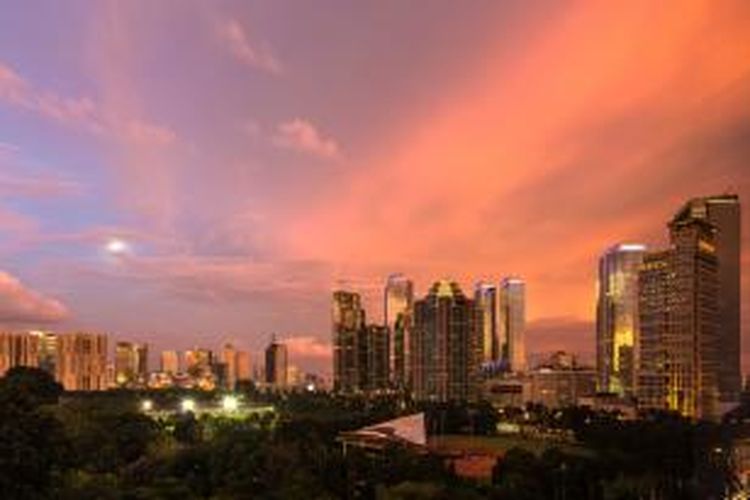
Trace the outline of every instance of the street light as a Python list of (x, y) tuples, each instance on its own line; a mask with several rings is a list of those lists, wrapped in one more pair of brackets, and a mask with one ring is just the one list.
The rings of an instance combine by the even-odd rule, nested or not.
[(145, 412), (149, 412), (153, 410), (153, 402), (150, 400), (146, 399), (141, 402), (141, 410)]
[(196, 407), (196, 404), (194, 400), (189, 398), (187, 399), (182, 400), (181, 404), (181, 408), (183, 412), (194, 412)]
[(238, 410), (239, 402), (237, 397), (230, 395), (225, 395), (222, 400), (222, 407), (224, 411), (232, 412)]

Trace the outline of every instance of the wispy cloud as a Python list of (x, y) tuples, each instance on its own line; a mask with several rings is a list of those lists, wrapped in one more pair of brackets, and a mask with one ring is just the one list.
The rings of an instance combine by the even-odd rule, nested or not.
[(333, 159), (341, 158), (341, 151), (337, 142), (333, 139), (325, 137), (320, 133), (314, 124), (307, 120), (300, 118), (295, 118), (289, 121), (285, 122), (278, 125), (276, 133), (273, 139), (274, 144), (279, 147), (291, 149), (311, 154), (322, 158)]
[(26, 286), (15, 277), (3, 271), (0, 271), (0, 324), (5, 325), (52, 323), (61, 321), (69, 316), (69, 312), (65, 305), (53, 298), (48, 297)]
[(117, 116), (107, 113), (90, 97), (75, 97), (63, 96), (53, 91), (36, 87), (7, 64), (0, 61), (0, 101), (38, 114), (61, 123), (79, 127), (91, 133), (109, 135), (129, 143), (156, 145), (165, 145), (174, 141), (176, 134), (167, 127), (147, 122), (141, 119), (123, 116)]
[(248, 35), (243, 27), (237, 20), (229, 19), (219, 24), (217, 31), (221, 40), (223, 41), (227, 48), (239, 61), (248, 66), (276, 75), (282, 74), (283, 69), (281, 64), (272, 53), (270, 47), (265, 43), (255, 44), (251, 42)]

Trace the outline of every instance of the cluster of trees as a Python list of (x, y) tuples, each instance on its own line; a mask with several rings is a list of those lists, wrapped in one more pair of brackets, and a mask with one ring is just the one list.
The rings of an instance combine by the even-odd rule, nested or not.
[[(551, 413), (541, 407), (506, 411), (512, 418), (531, 419), (570, 430), (582, 446), (561, 449), (549, 448), (539, 455), (518, 447), (510, 450), (497, 462), (491, 481), (480, 484), (459, 479), (439, 457), (393, 448), (374, 454), (349, 447), (346, 456), (336, 438), (339, 432), (386, 420), (416, 409), (425, 410), (429, 432), (492, 435), (499, 415), (488, 403), (417, 405), (390, 396), (377, 399), (344, 398), (322, 393), (258, 395), (249, 388), (245, 398), (263, 399), (277, 407), (279, 416), (272, 421), (261, 417), (235, 418), (179, 414), (156, 421), (138, 410), (140, 395), (130, 392), (113, 392), (93, 395), (65, 395), (45, 371), (17, 367), (0, 380), (0, 490), (3, 498), (137, 499), (248, 498), (378, 498), (389, 499), (452, 498), (577, 499), (624, 498), (721, 498), (733, 488), (729, 464), (729, 439), (723, 426), (691, 423), (672, 415), (653, 415), (650, 419), (628, 422), (611, 415), (574, 407)], [(164, 405), (176, 403), (183, 394), (149, 395)]]

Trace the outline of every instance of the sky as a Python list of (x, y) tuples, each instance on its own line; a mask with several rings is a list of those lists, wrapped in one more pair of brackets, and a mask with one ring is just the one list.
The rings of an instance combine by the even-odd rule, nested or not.
[(750, 3), (744, 0), (651, 2), (436, 0), (431, 2), (318, 0), (214, 1), (0, 0), (0, 326), (5, 329), (89, 330), (110, 333), (115, 339), (148, 341), (154, 351), (231, 343), (259, 354), (273, 333), (288, 343), (292, 362), (306, 369), (330, 372), (330, 292), (342, 286), (362, 292), (371, 321), (382, 321), (382, 290), (387, 274), (400, 271), (413, 278), (420, 296), (436, 278), (455, 278), (469, 294), (475, 281), (518, 275), (527, 281), (528, 348), (532, 353), (563, 349), (588, 355), (594, 351), (595, 272), (598, 255), (618, 242), (643, 242), (655, 249), (667, 245), (666, 221), (689, 197), (730, 192), (739, 194), (743, 204), (743, 368), (750, 370)]

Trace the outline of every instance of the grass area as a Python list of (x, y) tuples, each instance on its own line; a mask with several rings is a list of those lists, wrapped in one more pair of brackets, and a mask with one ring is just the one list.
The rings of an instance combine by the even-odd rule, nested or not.
[(452, 451), (469, 451), (478, 453), (501, 454), (514, 447), (522, 448), (540, 456), (547, 448), (557, 448), (566, 453), (582, 456), (590, 456), (593, 452), (584, 446), (575, 444), (558, 442), (550, 440), (516, 435), (486, 436), (444, 435), (430, 437), (430, 446), (439, 450)]

